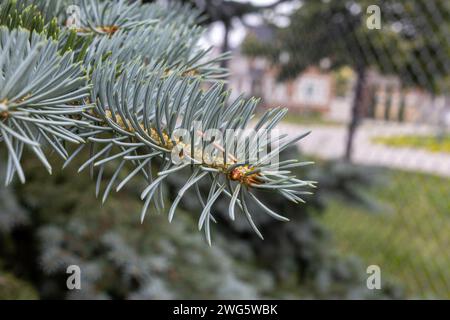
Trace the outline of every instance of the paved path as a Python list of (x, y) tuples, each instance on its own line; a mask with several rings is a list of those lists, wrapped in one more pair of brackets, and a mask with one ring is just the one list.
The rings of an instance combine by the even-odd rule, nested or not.
[[(442, 176), (450, 177), (450, 153), (438, 153), (412, 148), (396, 148), (374, 143), (370, 140), (376, 136), (384, 136), (404, 134), (426, 134), (430, 132), (430, 128), (416, 125), (376, 123), (368, 123), (359, 127), (354, 140), (354, 146), (353, 161), (361, 164), (376, 165), (430, 173)], [(295, 134), (310, 130), (312, 131), (310, 135), (298, 143), (302, 151), (326, 159), (340, 158), (344, 154), (346, 137), (347, 133), (345, 127), (333, 126), (308, 126), (287, 124), (283, 123), (278, 127), (281, 132), (286, 132), (290, 134)]]

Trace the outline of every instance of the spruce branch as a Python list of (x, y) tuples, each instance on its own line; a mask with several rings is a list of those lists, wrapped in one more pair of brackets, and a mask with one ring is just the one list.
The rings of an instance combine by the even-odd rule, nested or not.
[[(143, 220), (152, 201), (157, 208), (164, 208), (164, 197), (160, 196), (163, 181), (182, 170), (190, 168), (192, 174), (178, 194), (169, 211), (169, 220), (173, 219), (176, 208), (187, 190), (197, 186), (200, 181), (208, 177), (212, 180), (211, 189), (199, 220), (199, 229), (205, 227), (206, 237), (210, 239), (209, 219), (213, 219), (211, 208), (220, 195), (231, 196), (233, 202), (239, 206), (256, 232), (260, 234), (253, 222), (251, 214), (247, 210), (247, 202), (256, 200), (258, 204), (267, 214), (280, 220), (288, 219), (274, 212), (257, 199), (252, 190), (261, 190), (279, 193), (289, 200), (297, 203), (303, 201), (295, 189), (314, 186), (313, 181), (303, 181), (290, 175), (289, 168), (307, 164), (295, 160), (285, 163), (273, 163), (269, 165), (264, 161), (306, 136), (306, 133), (290, 140), (284, 139), (279, 147), (266, 155), (266, 159), (250, 160), (226, 154), (226, 148), (219, 144), (215, 145), (216, 150), (211, 158), (205, 158), (205, 143), (200, 139), (198, 144), (174, 139), (174, 134), (178, 128), (182, 128), (201, 136), (210, 129), (216, 129), (223, 133), (230, 129), (244, 129), (249, 126), (252, 115), (257, 103), (256, 99), (237, 99), (227, 109), (227, 99), (229, 92), (223, 90), (223, 85), (218, 82), (206, 91), (200, 89), (200, 80), (194, 77), (188, 77), (179, 71), (167, 76), (156, 66), (143, 66), (137, 61), (124, 67), (123, 72), (116, 77), (117, 65), (111, 64), (95, 69), (93, 76), (94, 89), (90, 101), (96, 101), (95, 111), (99, 118), (98, 122), (108, 124), (104, 130), (112, 133), (111, 138), (96, 138), (104, 132), (96, 130), (94, 135), (88, 138), (91, 143), (102, 145), (101, 151), (96, 153), (83, 165), (82, 170), (88, 166), (99, 167), (101, 173), (105, 164), (113, 160), (122, 159), (104, 191), (103, 198), (104, 202), (115, 183), (118, 191), (137, 174), (141, 172), (150, 183), (140, 196), (145, 201), (141, 216)], [(265, 129), (270, 132), (285, 114), (285, 109), (269, 110), (256, 125), (256, 129)], [(125, 162), (131, 162), (136, 168), (120, 182), (116, 180)], [(174, 164), (171, 157), (174, 151), (189, 159), (188, 163)], [(159, 165), (158, 174), (154, 178), (148, 164), (157, 158)], [(225, 144), (240, 137), (236, 136), (228, 136)], [(234, 206), (230, 206), (230, 217), (234, 218)], [(195, 126), (195, 122), (204, 124), (198, 130)], [(203, 200), (203, 194), (198, 197)]]
[(73, 64), (73, 56), (70, 52), (63, 55), (58, 54), (58, 44), (36, 33), (21, 29), (9, 30), (5, 27), (0, 27), (0, 67), (3, 75), (0, 79), (0, 137), (5, 143), (9, 152), (6, 180), (8, 185), (16, 172), (21, 181), (25, 182), (25, 177), (20, 164), (20, 160), (25, 146), (30, 148), (50, 173), (51, 169), (42, 149), (42, 145), (46, 142), (65, 158), (67, 153), (61, 145), (61, 140), (77, 143), (84, 143), (83, 139), (72, 132), (69, 128), (85, 125), (89, 123), (74, 119), (73, 115), (80, 114), (89, 107), (83, 104), (75, 105), (82, 99), (88, 95), (87, 79), (80, 64)]
[[(235, 220), (237, 206), (254, 230), (262, 238), (249, 209), (249, 202), (253, 201), (268, 215), (283, 222), (289, 219), (268, 208), (254, 191), (277, 193), (295, 203), (303, 202), (304, 189), (314, 187), (314, 182), (297, 179), (290, 169), (310, 164), (295, 159), (279, 162), (274, 160), (279, 153), (305, 137), (307, 133), (291, 138), (277, 135), (274, 129), (286, 113), (286, 109), (278, 108), (268, 111), (256, 122), (252, 122), (258, 102), (256, 98), (229, 100), (230, 92), (224, 89), (223, 81), (217, 81), (226, 75), (227, 70), (217, 67), (218, 62), (229, 57), (228, 53), (211, 59), (209, 49), (202, 49), (198, 43), (203, 31), (196, 23), (200, 18), (199, 12), (185, 5), (163, 6), (159, 3), (145, 4), (120, 0), (113, 2), (79, 0), (81, 15), (80, 26), (75, 28), (63, 26), (59, 17), (61, 9), (50, 0), (42, 0), (20, 16), (15, 13), (0, 17), (6, 26), (0, 27), (0, 67), (3, 76), (0, 80), (0, 137), (8, 150), (7, 183), (11, 182), (16, 172), (22, 183), (25, 179), (20, 163), (24, 147), (30, 148), (51, 173), (51, 168), (44, 153), (45, 143), (65, 160), (63, 169), (88, 147), (90, 156), (80, 167), (79, 171), (89, 168), (91, 175), (96, 177), (96, 194), (105, 202), (112, 190), (119, 191), (135, 177), (143, 177), (147, 185), (140, 195), (144, 202), (141, 214), (142, 221), (152, 204), (160, 212), (166, 205), (162, 184), (170, 177), (185, 171), (191, 172), (168, 210), (168, 219), (172, 220), (179, 204), (190, 190), (194, 191), (203, 209), (199, 216), (198, 229), (204, 230), (207, 241), (211, 243), (211, 221), (217, 221), (212, 212), (214, 204), (222, 196), (229, 198), (229, 218)], [(245, 153), (247, 146), (257, 146), (257, 151), (266, 149), (276, 141), (280, 143), (261, 157)], [(112, 175), (103, 187), (105, 165), (117, 165)], [(208, 180), (210, 190), (203, 195), (198, 184)], [(46, 20), (40, 10), (52, 11), (56, 19)], [(63, 146), (67, 143), (80, 144), (71, 154)], [(244, 132), (252, 127), (257, 135), (246, 137)], [(181, 129), (190, 134), (188, 138), (178, 134)], [(124, 177), (123, 168), (132, 168)], [(268, 133), (269, 139), (261, 140)]]
[(79, 6), (80, 10), (80, 17), (79, 26), (77, 26), (77, 31), (82, 34), (88, 34), (93, 33), (97, 35), (105, 35), (110, 36), (119, 30), (130, 30), (141, 25), (150, 25), (156, 22), (158, 20), (149, 19), (139, 12), (140, 7), (141, 5), (139, 1), (133, 2), (125, 0), (119, 0), (115, 2), (105, 1), (80, 0), (73, 3)]
[(211, 48), (205, 49), (199, 48), (198, 42), (203, 33), (203, 29), (196, 26), (178, 26), (175, 24), (164, 24), (158, 23), (157, 25), (137, 27), (131, 30), (123, 30), (117, 31), (112, 37), (95, 37), (89, 47), (89, 50), (85, 56), (84, 61), (86, 66), (94, 67), (96, 63), (102, 62), (106, 56), (111, 61), (123, 63), (139, 58), (143, 64), (160, 64), (160, 68), (165, 68), (166, 73), (170, 73), (175, 69), (183, 69), (187, 73), (199, 75), (206, 79), (218, 79), (223, 78), (228, 70), (218, 67), (219, 62), (230, 57), (228, 53), (222, 54), (214, 58), (210, 58), (209, 55)]

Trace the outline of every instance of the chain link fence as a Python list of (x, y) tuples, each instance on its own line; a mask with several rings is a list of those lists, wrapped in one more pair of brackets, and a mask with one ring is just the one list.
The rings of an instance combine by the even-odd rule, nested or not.
[[(258, 58), (251, 57), (250, 69), (257, 75), (249, 86), (260, 93), (266, 106), (287, 105), (291, 112), (283, 129), (288, 132), (310, 129), (312, 134), (299, 145), (303, 152), (318, 159), (331, 159), (346, 158), (356, 166), (374, 166), (379, 168), (379, 176), (382, 181), (361, 191), (378, 204), (375, 210), (353, 206), (338, 200), (332, 200), (322, 221), (332, 232), (338, 250), (344, 253), (357, 255), (368, 265), (379, 265), (383, 277), (401, 285), (409, 297), (432, 298), (450, 298), (450, 101), (449, 97), (450, 75), (450, 2), (435, 0), (412, 1), (304, 1), (292, 16), (290, 25), (274, 36), (271, 41), (279, 41), (281, 49), (275, 59), (287, 81), (279, 82), (273, 75), (273, 68), (258, 64)], [(250, 29), (244, 46), (251, 47), (254, 38), (267, 36), (262, 27)], [(245, 80), (231, 78), (232, 85)]]

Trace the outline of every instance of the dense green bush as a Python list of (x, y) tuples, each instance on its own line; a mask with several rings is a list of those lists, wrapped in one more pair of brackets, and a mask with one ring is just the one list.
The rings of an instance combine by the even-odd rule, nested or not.
[[(277, 197), (270, 200), (271, 206), (283, 211), (292, 220), (288, 223), (278, 222), (261, 215), (257, 222), (266, 238), (263, 242), (257, 237), (244, 219), (237, 214), (235, 223), (227, 222), (227, 199), (220, 199), (213, 210), (220, 223), (214, 225), (214, 246), (208, 247), (200, 233), (192, 232), (197, 228), (196, 213), (198, 209), (195, 201), (183, 201), (177, 214), (179, 218), (169, 224), (163, 215), (151, 214), (141, 226), (137, 214), (142, 204), (135, 198), (141, 187), (133, 183), (102, 206), (92, 197), (93, 187), (86, 174), (74, 175), (78, 162), (48, 177), (42, 170), (36, 170), (35, 162), (31, 159), (25, 161), (24, 166), (29, 182), (24, 185), (16, 185), (14, 194), (7, 194), (11, 202), (16, 194), (17, 201), (9, 209), (0, 211), (1, 231), (0, 256), (4, 257), (4, 266), (28, 283), (24, 288), (33, 287), (41, 298), (208, 298), (337, 298), (400, 297), (398, 290), (385, 283), (382, 292), (367, 291), (365, 268), (357, 259), (342, 257), (335, 252), (329, 238), (329, 234), (318, 222), (316, 216), (325, 208), (326, 200), (335, 195), (361, 204), (358, 198), (359, 183), (366, 183), (367, 174), (338, 163), (319, 166), (307, 174), (321, 181), (323, 187), (300, 209)], [(82, 290), (67, 291), (66, 286), (66, 267), (71, 264), (80, 265), (82, 270)], [(170, 195), (174, 195), (181, 184), (173, 179), (165, 187)], [(115, 171), (113, 165), (105, 171), (105, 180)], [(23, 220), (12, 223), (19, 210)]]

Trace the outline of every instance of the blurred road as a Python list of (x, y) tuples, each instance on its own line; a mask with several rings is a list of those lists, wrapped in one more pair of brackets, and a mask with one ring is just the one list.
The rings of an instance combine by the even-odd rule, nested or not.
[[(425, 126), (419, 126), (415, 124), (395, 124), (377, 123), (374, 122), (361, 125), (358, 129), (355, 138), (354, 144), (353, 161), (360, 164), (375, 165), (435, 174), (441, 176), (450, 177), (450, 154), (433, 152), (419, 149), (391, 147), (375, 143), (370, 140), (374, 137), (409, 134), (426, 134), (431, 132), (430, 128)], [(282, 123), (278, 127), (281, 133), (297, 134), (306, 131), (312, 130), (310, 135), (298, 143), (299, 147), (304, 153), (314, 155), (326, 159), (333, 159), (342, 157), (344, 153), (347, 133), (347, 128), (343, 126), (296, 125), (294, 124)]]

